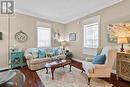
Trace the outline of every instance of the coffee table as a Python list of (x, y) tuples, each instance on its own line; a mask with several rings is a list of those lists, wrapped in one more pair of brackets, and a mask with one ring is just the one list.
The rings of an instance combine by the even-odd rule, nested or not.
[(69, 71), (70, 70), (71, 73), (71, 65), (70, 66), (71, 61), (72, 60), (61, 60), (60, 62), (54, 61), (50, 63), (47, 63), (45, 66), (47, 75), (48, 73), (48, 68), (52, 69), (51, 70), (52, 78), (53, 81), (54, 79), (54, 72), (56, 68), (65, 67), (63, 66), (70, 65)]

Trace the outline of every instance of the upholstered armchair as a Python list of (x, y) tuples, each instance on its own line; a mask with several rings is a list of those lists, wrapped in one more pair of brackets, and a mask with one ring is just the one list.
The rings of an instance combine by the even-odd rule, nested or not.
[[(110, 78), (112, 70), (112, 69), (114, 62), (114, 61), (116, 57), (117, 50), (110, 47), (104, 47), (101, 52), (101, 55), (105, 55), (106, 57), (106, 59), (105, 64), (91, 64), (95, 66), (93, 69), (88, 70), (88, 73), (85, 74), (87, 74), (88, 80), (88, 86), (90, 83), (90, 79), (93, 78)], [(89, 65), (87, 64), (89, 62), (86, 62), (86, 65), (85, 63), (85, 61), (83, 65), (83, 70), (86, 72), (85, 69), (86, 71), (85, 66)]]

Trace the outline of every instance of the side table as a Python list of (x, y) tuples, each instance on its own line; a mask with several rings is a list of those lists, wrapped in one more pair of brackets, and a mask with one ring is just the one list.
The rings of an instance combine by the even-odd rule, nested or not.
[(25, 65), (26, 65), (26, 61), (24, 57), (24, 52), (22, 51), (15, 51), (11, 52), (11, 68), (22, 67)]

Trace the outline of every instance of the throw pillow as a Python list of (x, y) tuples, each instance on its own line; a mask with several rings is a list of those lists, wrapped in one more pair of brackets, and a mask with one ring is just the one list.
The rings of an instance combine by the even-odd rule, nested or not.
[(105, 64), (106, 58), (106, 56), (104, 55), (96, 55), (96, 56), (92, 62), (94, 64)]
[(60, 48), (56, 47), (58, 48), (53, 48), (54, 57), (55, 56), (60, 55), (61, 51)]
[(45, 58), (46, 56), (45, 50), (43, 49), (39, 49), (38, 54), (38, 58)]
[(32, 54), (34, 58), (38, 58), (38, 49), (36, 48), (31, 48), (29, 52), (30, 53)]

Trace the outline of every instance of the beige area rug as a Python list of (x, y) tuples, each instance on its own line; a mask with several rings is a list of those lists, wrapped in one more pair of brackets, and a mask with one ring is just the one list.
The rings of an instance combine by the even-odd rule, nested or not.
[(63, 67), (65, 68), (57, 68), (54, 73), (54, 80), (51, 79), (51, 74), (50, 69), (48, 74), (46, 74), (46, 70), (45, 69), (37, 71), (37, 73), (41, 80), (45, 86), (46, 87), (112, 87), (112, 84), (108, 84), (110, 83), (103, 81), (105, 80), (97, 79), (91, 79), (90, 86), (87, 85), (87, 78), (85, 74), (81, 73), (81, 70), (79, 70), (73, 67), (72, 70), (72, 72), (69, 72), (69, 68), (67, 67)]

